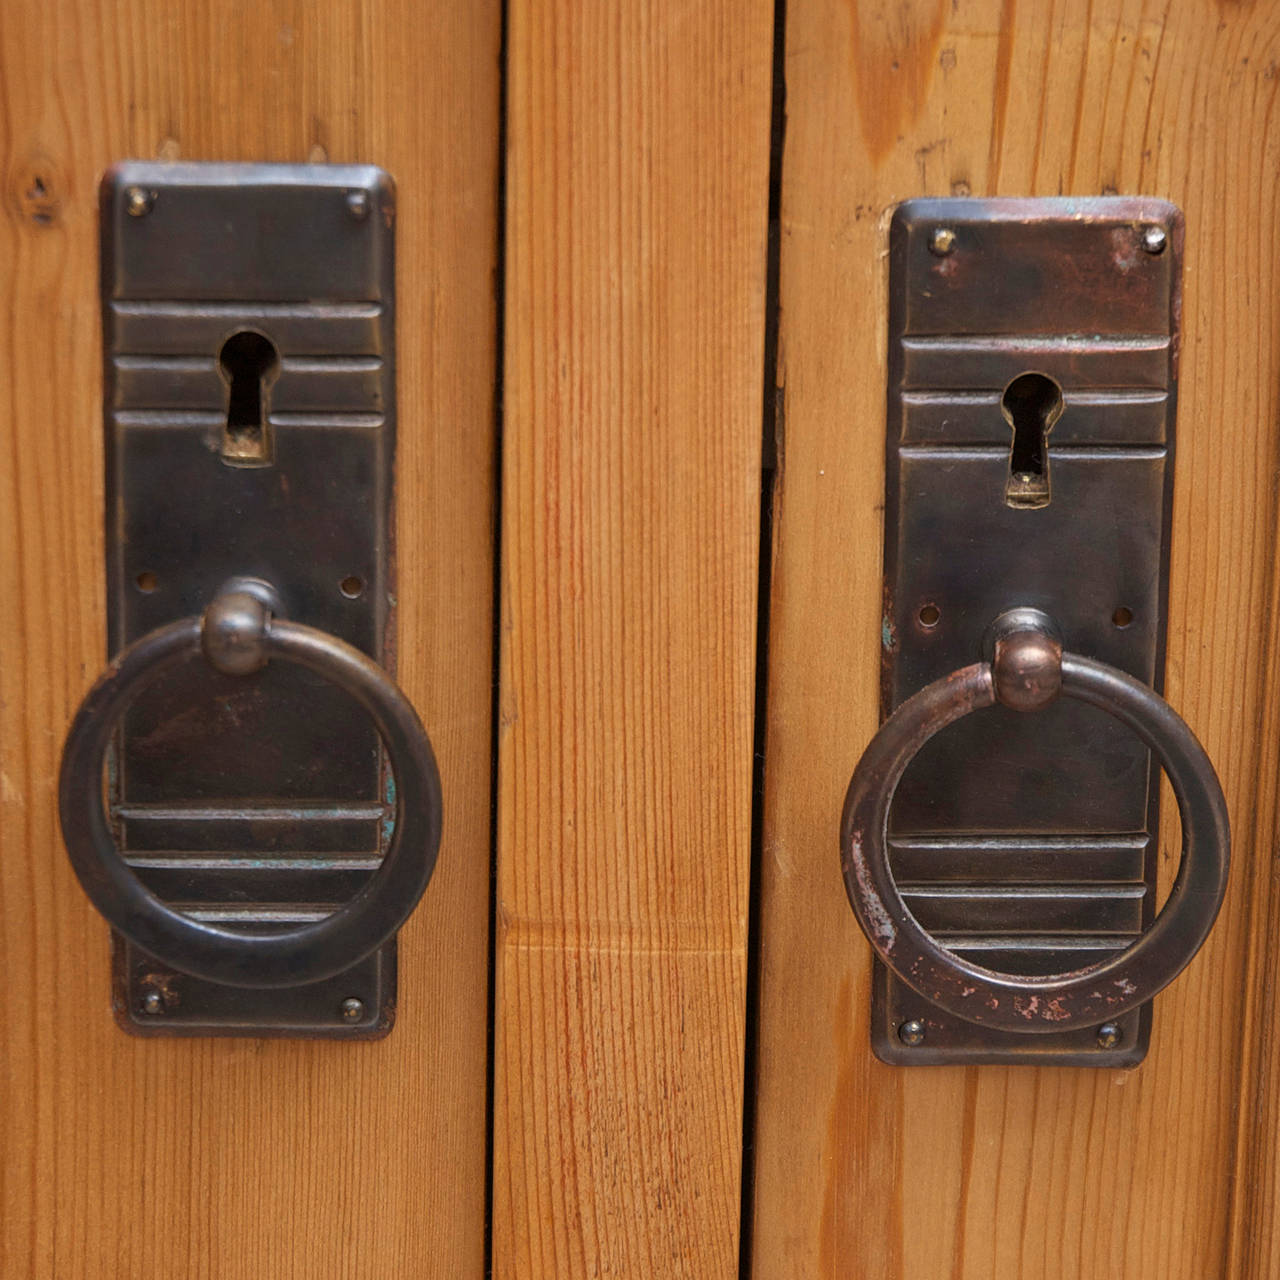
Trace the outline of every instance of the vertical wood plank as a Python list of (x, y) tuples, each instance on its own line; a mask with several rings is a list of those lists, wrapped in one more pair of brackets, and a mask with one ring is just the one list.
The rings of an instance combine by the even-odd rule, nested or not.
[[(0, 510), (0, 942), (9, 1011), (0, 1027), (0, 1273), (7, 1277), (218, 1277), (481, 1277), (484, 1251), (494, 433), (493, 420), (500, 12), (496, 0), (461, 6), (403, 0), (131, 3), (108, 0), (26, 0), (6, 6), (0, 38)], [(374, 1045), (238, 1041), (136, 1041), (117, 1031), (110, 1014), (107, 933), (74, 882), (55, 827), (54, 790), (59, 748), (73, 708), (105, 661), (96, 182), (106, 164), (128, 156), (195, 159), (376, 161), (398, 179), (399, 549), (399, 680), (422, 714), (440, 757), (447, 809), (440, 866), (420, 909), (402, 934), (399, 1022), (390, 1039)]]
[(1280, 1119), (1280, 1023), (1277, 1017), (1276, 994), (1280, 970), (1280, 879), (1276, 874), (1275, 854), (1280, 828), (1280, 692), (1280, 560), (1273, 547), (1267, 602), (1255, 624), (1266, 644), (1257, 717), (1259, 742), (1255, 806), (1243, 818), (1257, 854), (1243, 875), (1249, 905), (1247, 963), (1240, 981), (1244, 997), (1239, 1026), (1242, 1062), (1236, 1112), (1236, 1145), (1232, 1183), (1230, 1232), (1225, 1274), (1245, 1280), (1267, 1280), (1280, 1272), (1280, 1159), (1277, 1154)]
[(506, 310), (495, 1094), (494, 1269), (496, 1277), (693, 1277), (716, 1280), (737, 1274), (762, 370), (773, 7), (763, 0), (690, 5), (663, 0), (598, 5), (559, 0), (513, 0), (509, 12)]
[[(865, 5), (843, 0), (788, 0), (785, 62), (788, 128), (783, 169), (779, 378), (784, 396), (771, 602), (754, 1265), (756, 1280), (794, 1277), (1202, 1277), (1273, 1274), (1273, 1240), (1242, 1269), (1243, 1247), (1275, 1189), (1232, 1189), (1233, 1175), (1259, 1172), (1259, 1159), (1238, 1163), (1238, 1143), (1274, 1146), (1274, 1135), (1237, 1116), (1246, 1031), (1260, 1047), (1275, 1040), (1269, 999), (1246, 1000), (1245, 973), (1264, 991), (1275, 936), (1267, 910), (1255, 914), (1250, 966), (1250, 886), (1269, 876), (1276, 786), (1273, 637), (1261, 622), (1275, 592), (1278, 324), (1276, 248), (1280, 16), (1273, 7), (1123, 0)], [(843, 792), (858, 755), (876, 726), (882, 534), (887, 211), (912, 195), (1110, 193), (1162, 195), (1183, 205), (1187, 224), (1167, 695), (1204, 741), (1225, 783), (1236, 839), (1232, 889), (1216, 930), (1195, 964), (1159, 999), (1149, 1060), (1133, 1074), (1055, 1069), (891, 1069), (873, 1061), (867, 1043), (870, 953), (845, 902), (835, 839)], [(1176, 822), (1166, 821), (1160, 847), (1167, 867), (1177, 860)], [(1253, 1096), (1275, 1092), (1275, 1069), (1252, 1072)]]

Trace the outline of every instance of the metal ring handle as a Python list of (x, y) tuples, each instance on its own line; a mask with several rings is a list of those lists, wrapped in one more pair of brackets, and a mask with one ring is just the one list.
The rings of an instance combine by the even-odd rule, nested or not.
[[(1050, 1032), (1096, 1025), (1148, 1001), (1174, 979), (1196, 953), (1214, 923), (1225, 893), (1230, 837), (1225, 800), (1213, 766), (1189, 727), (1158, 694), (1132, 677), (1108, 665), (1066, 652), (1041, 631), (1021, 631), (998, 640), (994, 660), (961, 669), (931, 684), (900, 705), (875, 735), (856, 767), (847, 792), (841, 827), (842, 868), (849, 900), (862, 927), (881, 959), (899, 978), (931, 1002), (968, 1021), (1009, 1031)], [(1035, 711), (1060, 694), (1097, 706), (1134, 731), (1161, 761), (1177, 799), (1183, 834), (1181, 862), (1173, 888), (1153, 925), (1124, 951), (1100, 963), (1070, 973), (1033, 977), (1001, 973), (973, 964), (941, 946), (912, 916), (891, 874), (887, 856), (887, 820), (895, 790), (914, 755), (942, 728), (967, 714), (999, 701), (1017, 710)]]
[[(86, 696), (73, 721), (64, 748), (59, 779), (59, 812), (64, 841), (78, 879), (97, 909), (113, 927), (145, 951), (188, 974), (232, 986), (265, 988), (294, 986), (326, 979), (358, 963), (398, 929), (420, 899), (434, 869), (441, 835), (442, 799), (439, 775), (430, 742), (413, 707), (382, 668), (347, 643), (314, 628), (274, 618), (260, 599), (241, 590), (221, 593), (202, 617), (187, 618), (150, 632), (118, 655)], [(164, 671), (202, 651), (212, 664), (224, 672), (247, 675), (275, 656), (308, 667), (350, 693), (371, 716), (386, 747), (396, 780), (397, 809), (393, 836), (379, 869), (351, 900), (323, 920), (283, 932), (259, 936), (235, 932), (179, 914), (149, 891), (124, 862), (109, 829), (101, 796), (104, 764), (117, 720), (138, 693)]]

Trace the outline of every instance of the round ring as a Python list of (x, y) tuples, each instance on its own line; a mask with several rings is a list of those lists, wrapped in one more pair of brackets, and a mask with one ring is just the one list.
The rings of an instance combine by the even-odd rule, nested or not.
[(1097, 706), (1134, 731), (1160, 760), (1176, 795), (1183, 833), (1181, 862), (1173, 888), (1153, 925), (1125, 950), (1097, 964), (1067, 973), (1034, 977), (1000, 973), (974, 964), (943, 948), (912, 916), (891, 874), (887, 856), (887, 821), (895, 790), (914, 755), (947, 724), (998, 700), (996, 671), (986, 662), (963, 668), (931, 684), (900, 705), (874, 736), (856, 767), (847, 792), (841, 824), (842, 866), (848, 897), (862, 927), (881, 959), (900, 979), (934, 1004), (968, 1021), (1009, 1031), (1052, 1032), (1097, 1025), (1148, 1001), (1174, 979), (1196, 953), (1215, 921), (1225, 892), (1230, 840), (1226, 803), (1213, 766), (1189, 727), (1158, 694), (1132, 677), (1108, 665), (1065, 652), (1061, 656), (1061, 694)]
[(59, 814), (64, 840), (77, 877), (97, 909), (113, 927), (145, 951), (185, 973), (231, 986), (265, 988), (301, 985), (331, 977), (361, 961), (400, 927), (421, 897), (434, 869), (442, 831), (442, 789), (431, 745), (416, 712), (388, 675), (364, 654), (334, 636), (304, 625), (275, 619), (263, 609), (253, 642), (263, 662), (275, 656), (308, 667), (350, 693), (371, 716), (385, 745), (396, 780), (396, 816), (393, 836), (379, 869), (351, 900), (326, 918), (289, 931), (258, 936), (238, 933), (178, 913), (151, 893), (124, 862), (110, 832), (102, 800), (103, 767), (116, 722), (135, 696), (165, 670), (201, 652), (205, 618), (190, 617), (150, 632), (118, 655), (86, 696), (71, 725), (62, 758), (59, 785)]

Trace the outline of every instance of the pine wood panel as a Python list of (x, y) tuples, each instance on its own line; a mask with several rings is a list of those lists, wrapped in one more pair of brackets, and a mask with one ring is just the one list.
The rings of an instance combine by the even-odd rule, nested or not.
[[(7, 1014), (0, 1029), (0, 1273), (7, 1277), (271, 1277), (478, 1277), (483, 1271), (493, 489), (494, 263), (496, 250), (500, 13), (497, 1), (474, 4), (276, 0), (265, 4), (28, 0), (7, 6), (0, 27), (0, 158), (5, 184), (0, 239), (0, 683), (0, 914)], [(108, 1006), (108, 933), (75, 884), (55, 827), (54, 790), (59, 746), (76, 703), (105, 661), (96, 179), (108, 162), (126, 157), (377, 161), (398, 179), (399, 523), (399, 677), (434, 738), (448, 804), (440, 866), (423, 904), (402, 935), (399, 1025), (376, 1045), (235, 1041), (136, 1041), (116, 1030)]]
[(494, 1269), (496, 1277), (692, 1277), (715, 1280), (737, 1275), (759, 477), (771, 66), (772, 7), (763, 0), (687, 5), (664, 0), (598, 6), (566, 0), (514, 0), (509, 9), (506, 305), (495, 1084)]
[[(787, 0), (787, 138), (782, 172), (780, 381), (785, 412), (776, 495), (769, 670), (758, 1113), (753, 1236), (755, 1277), (1186, 1277), (1275, 1275), (1276, 1233), (1254, 1246), (1260, 1223), (1273, 1215), (1278, 1077), (1274, 1067), (1274, 899), (1249, 918), (1250, 890), (1270, 881), (1275, 801), (1275, 634), (1264, 620), (1275, 599), (1277, 388), (1280, 372), (1276, 250), (1280, 13), (1272, 6), (1130, 0), (861, 4), (838, 0)], [(915, 194), (1093, 194), (1114, 192), (1162, 195), (1183, 205), (1187, 227), (1167, 695), (1204, 741), (1225, 782), (1236, 838), (1233, 882), (1219, 925), (1195, 965), (1158, 999), (1150, 1058), (1136, 1073), (992, 1068), (901, 1070), (875, 1063), (867, 1046), (870, 952), (845, 903), (836, 838), (843, 792), (859, 753), (876, 726), (882, 535), (887, 210)], [(1176, 821), (1161, 836), (1166, 867), (1177, 857)]]

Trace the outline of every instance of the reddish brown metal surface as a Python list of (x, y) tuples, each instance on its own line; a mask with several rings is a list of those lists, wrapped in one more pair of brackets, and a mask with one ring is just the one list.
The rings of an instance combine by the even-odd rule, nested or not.
[(1100, 707), (1148, 745), (1163, 763), (1177, 799), (1184, 833), (1182, 860), (1174, 886), (1157, 920), (1123, 951), (1085, 968), (1047, 975), (1010, 974), (976, 965), (944, 947), (913, 917), (893, 876), (888, 857), (888, 813), (901, 776), (921, 748), (949, 724), (995, 702), (996, 681), (991, 667), (982, 662), (951, 673), (907, 700), (881, 728), (864, 753), (849, 785), (841, 828), (842, 864), (849, 900), (876, 952), (901, 980), (934, 1004), (965, 1020), (1004, 1031), (1045, 1032), (1096, 1027), (1148, 1001), (1176, 977), (1195, 954), (1215, 920), (1225, 891), (1230, 842), (1225, 800), (1211, 764), (1191, 731), (1162, 698), (1137, 680), (1102, 664), (1065, 653), (1050, 639), (1024, 630), (1004, 639), (1004, 667), (1014, 673), (1033, 671), (1041, 709), (1050, 665), (1058, 665), (1062, 695)]
[[(284, 616), (334, 635), (394, 672), (395, 192), (389, 176), (372, 166), (155, 164), (128, 162), (109, 173), (102, 186), (102, 264), (109, 652), (113, 654), (164, 624), (202, 612), (227, 578), (244, 574), (271, 582), (282, 598)], [(351, 899), (374, 874), (388, 846), (397, 798), (375, 730), (354, 698), (308, 671), (278, 662), (249, 679), (214, 672), (197, 656), (150, 685), (124, 717), (111, 779), (114, 835), (138, 877), (162, 900), (230, 928), (264, 931), (300, 924)], [(166, 969), (129, 942), (116, 938), (113, 997), (119, 1023), (134, 1034), (317, 1035), (358, 1038), (386, 1033), (396, 1004), (394, 942), (344, 975), (283, 994), (250, 994)], [(238, 456), (227, 354), (238, 334), (264, 337), (278, 360), (260, 389), (264, 456)], [(162, 971), (169, 996), (159, 1014), (145, 1004)], [(367, 1016), (354, 1021), (340, 1012), (346, 998), (359, 998)], [(134, 189), (149, 195), (141, 216), (127, 208)]]
[(992, 667), (996, 700), (1014, 711), (1027, 712), (1043, 709), (1057, 698), (1061, 690), (1062, 647), (1060, 642), (1040, 632), (1022, 632), (997, 639)]
[[(1020, 606), (1048, 614), (1063, 645), (1161, 689), (1173, 468), (1182, 219), (1178, 209), (1156, 198), (912, 199), (896, 210), (889, 233), (889, 378), (886, 447), (884, 616), (881, 631), (882, 717), (944, 675), (992, 655), (988, 632), (995, 619)], [(973, 963), (1029, 976), (1081, 968), (1124, 950), (1154, 919), (1159, 782), (1146, 745), (1103, 711), (1061, 697), (1030, 717), (1001, 702), (960, 719), (925, 743), (901, 780), (889, 822), (889, 855), (909, 906), (956, 954)], [(979, 1027), (936, 1007), (881, 968), (873, 985), (873, 1042), (882, 1058), (904, 1062), (1100, 1063), (1095, 1029), (1031, 1038)], [(1134, 1065), (1146, 1050), (1149, 1010), (1124, 1015), (1121, 1040), (1108, 1039), (1107, 1065)], [(1007, 699), (1034, 705), (1051, 691), (1029, 673), (1020, 693), (1006, 680)], [(907, 1020), (925, 1025), (925, 1040), (907, 1047), (897, 1033)]]

